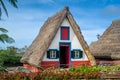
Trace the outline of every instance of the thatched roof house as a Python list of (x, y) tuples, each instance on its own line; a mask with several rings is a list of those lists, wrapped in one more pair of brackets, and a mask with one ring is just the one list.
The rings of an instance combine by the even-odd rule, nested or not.
[[(72, 14), (70, 12), (68, 7), (66, 7), (63, 9), (62, 10), (51, 17), (47, 19), (47, 20), (41, 28), (39, 33), (38, 35), (29, 47), (28, 49), (23, 56), (21, 60), (22, 63), (26, 64), (26, 63), (34, 66), (39, 67), (43, 64), (41, 64), (43, 61), (43, 59), (50, 47), (53, 42), (53, 39), (55, 42), (54, 38), (55, 40), (57, 36), (60, 36), (58, 35), (56, 34), (60, 32), (58, 32), (59, 30), (62, 23), (63, 25), (63, 21), (66, 19), (67, 19), (70, 25), (70, 30), (73, 29), (74, 34), (76, 35), (79, 42), (78, 44), (80, 43), (84, 51), (84, 52), (90, 61), (91, 65), (95, 65), (95, 61), (93, 56), (90, 54), (87, 43), (86, 43), (80, 30), (80, 28), (77, 24), (73, 18)], [(69, 41), (63, 40), (63, 42), (67, 42), (68, 43)], [(70, 40), (72, 39), (71, 34), (70, 35)], [(59, 43), (56, 43), (54, 42), (55, 45)], [(62, 42), (62, 40), (58, 41), (61, 42)], [(70, 42), (71, 44), (72, 46), (72, 42)], [(56, 61), (58, 60), (54, 60), (52, 61)], [(56, 49), (58, 50), (61, 48)], [(62, 34), (65, 35), (66, 35), (67, 34)], [(68, 32), (70, 33), (72, 32)], [(67, 36), (63, 36), (65, 37)], [(58, 61), (59, 63), (59, 60)]]
[(120, 60), (120, 20), (117, 20), (113, 21), (111, 25), (110, 24), (110, 28), (109, 26), (108, 28), (98, 40), (98, 41), (93, 42), (90, 46), (90, 49), (91, 53), (96, 57), (94, 58), (101, 59), (109, 59), (116, 60)]

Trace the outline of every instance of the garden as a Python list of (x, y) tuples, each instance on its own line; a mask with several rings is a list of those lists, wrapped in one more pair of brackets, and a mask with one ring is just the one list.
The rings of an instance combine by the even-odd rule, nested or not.
[(119, 76), (120, 74), (120, 65), (116, 65), (114, 66), (96, 66), (90, 67), (86, 66), (82, 66), (75, 68), (73, 68), (65, 70), (58, 70), (50, 68), (51, 69), (47, 69), (43, 71), (40, 70), (40, 71), (36, 73), (34, 72), (28, 72), (22, 71), (11, 73), (5, 72), (1, 72), (0, 75), (0, 80), (67, 80), (71, 79), (69, 80), (80, 79), (101, 79), (120, 78)]

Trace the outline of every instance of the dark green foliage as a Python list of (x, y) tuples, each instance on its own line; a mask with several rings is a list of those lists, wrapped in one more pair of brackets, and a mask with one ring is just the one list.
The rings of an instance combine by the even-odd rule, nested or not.
[(10, 66), (18, 64), (20, 64), (20, 60), (22, 56), (22, 55), (15, 52), (11, 50), (0, 50), (0, 66)]
[(5, 68), (1, 66), (0, 67), (0, 73), (7, 72), (9, 71)]

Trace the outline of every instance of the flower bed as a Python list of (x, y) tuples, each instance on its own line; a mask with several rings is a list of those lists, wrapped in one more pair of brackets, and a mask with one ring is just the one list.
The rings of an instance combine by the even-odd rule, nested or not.
[(18, 73), (4, 73), (0, 74), (0, 80), (61, 80), (66, 79), (64, 80), (69, 79), (81, 79), (86, 78), (86, 79), (90, 78), (94, 79), (92, 78), (100, 78), (100, 73), (98, 72), (91, 72), (84, 75), (82, 73), (78, 72), (63, 71), (61, 72), (48, 71), (46, 72), (32, 73), (16, 72)]
[(114, 75), (113, 72), (112, 74), (113, 70), (119, 70), (120, 68), (120, 66), (115, 67), (113, 66), (109, 67), (99, 66), (88, 67), (86, 66), (82, 66), (77, 68), (72, 68), (68, 70), (62, 70), (58, 71), (60, 70), (49, 69), (44, 71), (40, 71), (37, 73), (27, 73), (23, 72), (7, 73), (0, 73), (0, 80), (64, 80), (62, 79), (66, 80), (71, 79), (69, 80), (80, 79), (99, 79), (108, 78), (106, 79), (110, 78), (109, 75), (113, 75), (114, 77), (112, 78), (119, 76), (120, 72), (119, 74), (119, 71), (114, 71)]

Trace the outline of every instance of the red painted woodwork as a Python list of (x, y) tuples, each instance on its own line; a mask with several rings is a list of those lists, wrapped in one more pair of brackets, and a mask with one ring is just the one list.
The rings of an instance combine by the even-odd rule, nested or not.
[(69, 45), (66, 49), (66, 64), (68, 64), (67, 67), (68, 69), (70, 65), (70, 47)]
[[(41, 67), (44, 69), (49, 68), (53, 68), (58, 69), (58, 61), (42, 61), (41, 63)], [(39, 72), (39, 69), (36, 67), (32, 66), (28, 64), (23, 64), (24, 68), (26, 68), (33, 72)]]
[(69, 39), (69, 28), (67, 27), (61, 27), (61, 37), (63, 40), (66, 39), (64, 40)]
[(80, 66), (87, 66), (85, 65), (90, 66), (91, 66), (91, 64), (89, 60), (85, 60), (87, 61), (72, 61), (72, 68), (74, 68)]
[(58, 61), (42, 61), (41, 63), (41, 67), (44, 68), (53, 68), (58, 69)]
[[(41, 63), (41, 67), (44, 69), (49, 68), (53, 68), (58, 69), (58, 63), (60, 62), (56, 61), (42, 61)], [(74, 68), (79, 66), (83, 66), (88, 65), (86, 66), (91, 66), (89, 59), (88, 61), (72, 61), (72, 68)], [(36, 67), (32, 66), (28, 64), (23, 64), (24, 68), (26, 68), (32, 71), (33, 72), (39, 72), (39, 69)], [(118, 63), (119, 65), (120, 63), (120, 62)]]
[(60, 47), (60, 67), (69, 68), (70, 66), (70, 45), (68, 44), (61, 44)]
[(35, 67), (28, 64), (23, 64), (24, 68), (26, 68), (33, 72), (39, 72), (38, 68)]

